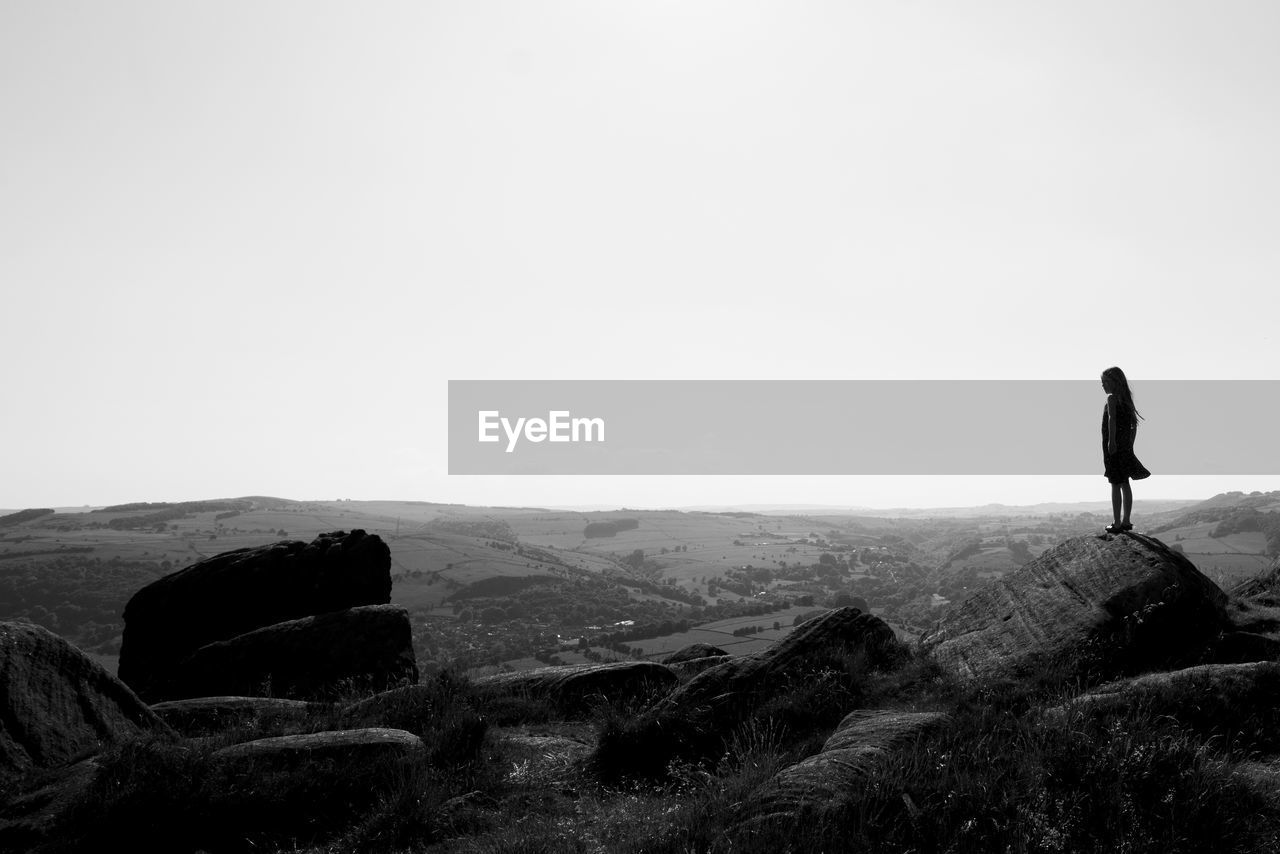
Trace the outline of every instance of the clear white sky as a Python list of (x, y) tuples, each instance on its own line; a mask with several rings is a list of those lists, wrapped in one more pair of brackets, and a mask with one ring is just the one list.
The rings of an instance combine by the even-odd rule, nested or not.
[[(1280, 5), (1273, 2), (833, 2), (725, 0), (468, 0), (400, 3), (2, 0), (0, 33), (0, 508), (269, 494), (298, 498), (403, 498), (474, 503), (678, 505), (736, 502), (801, 502), (893, 506), (1106, 499), (1104, 478), (452, 478), (446, 475), (445, 403), (448, 379), (1090, 378), (1119, 363), (1139, 390), (1142, 379), (1277, 379), (1280, 248)], [(1136, 488), (1141, 497), (1197, 497), (1226, 489), (1280, 489), (1280, 479), (1154, 478)]]

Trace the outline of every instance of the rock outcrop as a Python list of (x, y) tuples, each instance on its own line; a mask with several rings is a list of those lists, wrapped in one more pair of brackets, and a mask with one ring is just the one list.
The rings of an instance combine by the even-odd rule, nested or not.
[(648, 699), (671, 688), (678, 681), (671, 669), (661, 664), (645, 661), (543, 667), (532, 670), (497, 674), (474, 680), (473, 686), (484, 695), (520, 695), (547, 701), (563, 712), (571, 714), (586, 711), (595, 699), (620, 702)]
[(793, 823), (806, 820), (840, 805), (856, 791), (860, 784), (898, 749), (946, 724), (949, 716), (938, 712), (915, 712), (860, 710), (846, 716), (818, 753), (780, 771), (738, 809), (741, 832), (747, 835), (772, 822)]
[(1202, 660), (1227, 626), (1226, 595), (1182, 555), (1152, 537), (1130, 533), (1072, 538), (1049, 550), (1004, 579), (984, 587), (941, 620), (935, 629), (921, 638), (921, 649), (961, 677), (1014, 676), (1042, 667), (1065, 668), (1077, 673), (1114, 676), (1159, 667), (1176, 667)]
[[(1120, 710), (1142, 705), (1154, 716), (1172, 718), (1187, 726), (1211, 729), (1217, 726), (1243, 727), (1274, 732), (1280, 720), (1280, 663), (1267, 661), (1236, 664), (1208, 664), (1167, 672), (1155, 672), (1098, 686), (1047, 712), (1052, 718), (1072, 711), (1098, 713)], [(1272, 738), (1276, 743), (1280, 747), (1280, 738)]]
[(337, 761), (347, 765), (371, 766), (386, 760), (407, 759), (426, 756), (426, 749), (420, 737), (402, 730), (386, 728), (365, 728), (263, 738), (233, 745), (213, 752), (212, 759), (225, 768), (249, 774), (275, 770), (290, 770), (306, 763)]
[(1256, 577), (1243, 581), (1231, 588), (1229, 592), (1233, 598), (1248, 600), (1260, 605), (1275, 607), (1280, 607), (1280, 556), (1272, 562), (1268, 570)]
[(0, 775), (12, 778), (34, 769), (50, 768), (66, 764), (109, 743), (153, 733), (170, 733), (169, 727), (126, 686), (73, 645), (47, 630), (29, 623), (0, 623)]
[(1280, 558), (1277, 558), (1265, 573), (1236, 585), (1229, 591), (1230, 599), (1227, 609), (1231, 629), (1220, 638), (1213, 660), (1220, 663), (1237, 663), (1280, 659)]
[(647, 715), (678, 720), (706, 719), (707, 724), (719, 727), (778, 691), (785, 690), (790, 675), (802, 672), (824, 658), (852, 651), (865, 654), (871, 664), (882, 663), (902, 652), (891, 627), (879, 618), (849, 606), (830, 611), (803, 624), (777, 643), (761, 652), (728, 660), (701, 673), (663, 699)]
[(327, 704), (319, 704), (279, 698), (232, 696), (219, 696), (170, 701), (154, 704), (151, 708), (156, 714), (178, 733), (186, 737), (202, 737), (217, 734), (233, 728), (252, 728), (258, 730), (275, 726), (281, 727), (303, 722), (311, 715), (330, 708)]
[(594, 759), (601, 770), (625, 767), (638, 776), (659, 776), (674, 757), (701, 754), (716, 749), (740, 722), (765, 703), (794, 689), (802, 680), (824, 667), (841, 668), (849, 655), (861, 657), (869, 667), (894, 663), (906, 654), (892, 628), (881, 619), (846, 606), (815, 617), (766, 650), (728, 660), (701, 672), (631, 720), (622, 732), (602, 738)]
[(93, 785), (101, 768), (97, 757), (90, 757), (43, 775), (36, 786), (0, 805), (0, 852), (24, 852), (35, 851), (55, 833), (60, 820), (88, 788)]
[(230, 695), (279, 697), (303, 700), (324, 700), (350, 689), (378, 691), (418, 681), (408, 612), (394, 605), (368, 605), (275, 624), (222, 641), (203, 646), (179, 665), (168, 694), (175, 699)]
[(712, 656), (724, 656), (729, 655), (726, 651), (713, 645), (704, 643), (697, 643), (686, 646), (666, 657), (662, 663), (670, 665)]
[(378, 536), (357, 530), (322, 534), (310, 543), (291, 541), (223, 553), (164, 577), (138, 591), (125, 606), (119, 677), (149, 703), (172, 698), (164, 693), (181, 662), (202, 647), (277, 623), (358, 606), (389, 603), (391, 589), (389, 548)]
[(382, 726), (400, 728), (409, 728), (404, 724), (435, 714), (440, 700), (440, 690), (435, 686), (428, 684), (416, 684), (383, 691), (349, 704), (339, 710), (339, 718), (344, 727), (360, 727)]
[(679, 678), (692, 677), (704, 671), (730, 660), (733, 656), (727, 655), (714, 655), (691, 659), (667, 665)]

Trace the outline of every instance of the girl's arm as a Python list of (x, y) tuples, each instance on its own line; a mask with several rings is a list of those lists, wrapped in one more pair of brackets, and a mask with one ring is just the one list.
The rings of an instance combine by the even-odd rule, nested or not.
[(1117, 449), (1117, 406), (1114, 394), (1108, 394), (1107, 399), (1108, 421), (1108, 453), (1115, 453)]

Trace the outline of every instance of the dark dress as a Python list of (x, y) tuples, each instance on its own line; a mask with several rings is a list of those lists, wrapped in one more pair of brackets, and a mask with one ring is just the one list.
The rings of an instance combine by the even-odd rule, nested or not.
[(1115, 484), (1124, 483), (1127, 479), (1139, 480), (1150, 476), (1150, 473), (1136, 457), (1133, 448), (1136, 435), (1136, 420), (1131, 411), (1118, 402), (1118, 421), (1116, 433), (1116, 454), (1107, 453), (1109, 434), (1109, 411), (1104, 407), (1102, 423), (1102, 440), (1105, 474), (1109, 482)]

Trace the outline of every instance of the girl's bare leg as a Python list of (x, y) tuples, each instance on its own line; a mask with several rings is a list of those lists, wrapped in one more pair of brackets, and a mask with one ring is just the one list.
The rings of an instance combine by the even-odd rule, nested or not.
[[(1123, 503), (1123, 514), (1122, 523), (1127, 524), (1130, 522), (1130, 518), (1133, 502), (1133, 495), (1130, 481), (1127, 479), (1121, 484), (1121, 488)], [(1113, 491), (1113, 510), (1117, 502), (1114, 489)]]
[[(1122, 523), (1122, 484), (1118, 484), (1112, 483), (1112, 500), (1114, 520), (1117, 527)], [(1129, 486), (1127, 479), (1123, 485), (1124, 490), (1128, 490)], [(1130, 490), (1129, 501), (1131, 507), (1131, 492)], [(1126, 513), (1125, 519), (1128, 518)]]

